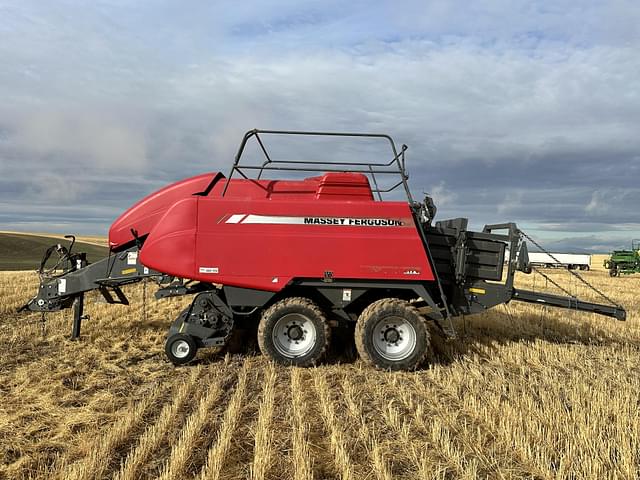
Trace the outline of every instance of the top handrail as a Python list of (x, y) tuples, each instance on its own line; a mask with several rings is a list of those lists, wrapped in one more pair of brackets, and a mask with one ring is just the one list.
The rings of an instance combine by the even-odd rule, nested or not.
[[(406, 172), (404, 154), (408, 147), (403, 144), (399, 153), (394, 141), (388, 134), (349, 132), (330, 132), (283, 130), (269, 130), (253, 129), (246, 132), (237, 151), (233, 165), (222, 192), (223, 197), (226, 193), (235, 171), (246, 179), (252, 180), (241, 170), (259, 170), (257, 180), (259, 180), (264, 170), (295, 171), (331, 171), (335, 172), (342, 171), (370, 174), (376, 187), (374, 191), (378, 193), (380, 199), (381, 192), (388, 192), (403, 184), (409, 202), (414, 203), (407, 182), (408, 176)], [(386, 139), (389, 143), (394, 157), (387, 163), (364, 162), (332, 161), (298, 160), (280, 160), (274, 159), (270, 156), (259, 134), (277, 135), (319, 136), (332, 137), (371, 138)], [(261, 166), (249, 165), (241, 165), (240, 161), (248, 142), (252, 137), (256, 139), (265, 159)], [(375, 174), (395, 174), (400, 176), (400, 181), (389, 189), (383, 190), (378, 188)], [(365, 169), (321, 169), (303, 166), (306, 165), (325, 165), (359, 167), (368, 167)], [(393, 170), (383, 170), (394, 165), (398, 168)], [(300, 165), (287, 167), (272, 164)]]

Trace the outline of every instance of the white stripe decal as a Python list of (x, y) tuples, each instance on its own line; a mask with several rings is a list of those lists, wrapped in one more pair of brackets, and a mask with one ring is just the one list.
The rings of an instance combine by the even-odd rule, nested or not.
[(227, 223), (231, 223), (235, 224), (240, 223), (242, 219), (247, 215), (245, 214), (234, 214), (225, 222)]
[(298, 217), (276, 216), (249, 215), (248, 215), (241, 223), (246, 224), (305, 224), (305, 217)]
[(226, 223), (257, 224), (306, 225), (345, 226), (384, 227), (400, 227), (405, 225), (403, 221), (394, 219), (382, 218), (364, 218), (342, 217), (311, 217), (289, 216), (275, 216), (255, 215), (251, 214), (247, 215), (243, 215), (233, 214)]

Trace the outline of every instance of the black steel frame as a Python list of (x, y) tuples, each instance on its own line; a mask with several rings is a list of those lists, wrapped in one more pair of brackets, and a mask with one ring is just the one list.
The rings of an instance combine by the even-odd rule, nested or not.
[[(370, 175), (374, 185), (372, 192), (378, 194), (378, 198), (382, 201), (382, 194), (390, 192), (402, 185), (408, 200), (412, 205), (413, 199), (407, 182), (408, 176), (405, 166), (405, 153), (408, 147), (403, 144), (399, 152), (393, 139), (388, 134), (331, 132), (266, 130), (254, 129), (246, 132), (236, 154), (234, 163), (228, 176), (221, 196), (226, 194), (231, 180), (236, 172), (245, 179), (258, 182), (265, 170), (312, 172), (349, 172)], [(260, 134), (271, 135), (316, 136), (337, 137), (368, 138), (386, 139), (389, 143), (393, 156), (388, 163), (362, 162), (317, 161), (309, 160), (278, 160), (271, 157), (262, 139)], [(241, 165), (240, 162), (248, 141), (254, 136), (266, 160), (260, 165)], [(386, 175), (397, 175), (401, 178), (397, 183), (386, 189), (379, 188), (375, 174)], [(258, 176), (254, 179), (249, 177), (247, 170), (258, 171)], [(339, 166), (350, 168), (336, 168)], [(320, 167), (326, 165), (330, 168)]]

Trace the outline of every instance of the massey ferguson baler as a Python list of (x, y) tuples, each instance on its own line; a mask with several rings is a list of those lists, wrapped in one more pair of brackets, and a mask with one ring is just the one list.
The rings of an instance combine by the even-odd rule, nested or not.
[[(129, 303), (121, 287), (150, 277), (159, 284), (156, 299), (186, 294), (194, 297), (190, 306), (180, 313), (169, 329), (165, 352), (174, 365), (191, 361), (199, 348), (225, 346), (236, 326), (257, 323), (258, 342), (263, 353), (279, 363), (302, 366), (315, 364), (327, 350), (333, 327), (354, 324), (355, 344), (362, 359), (378, 367), (392, 370), (415, 369), (424, 360), (430, 346), (427, 322), (433, 322), (447, 337), (456, 337), (451, 317), (476, 313), (513, 300), (592, 312), (624, 320), (626, 310), (605, 297), (610, 305), (585, 302), (573, 297), (521, 290), (514, 287), (515, 270), (530, 272), (524, 234), (512, 223), (485, 226), (482, 232), (468, 231), (466, 218), (434, 222), (435, 207), (429, 196), (421, 203), (413, 201), (407, 182), (404, 145), (399, 152), (388, 135), (254, 130), (245, 133), (229, 176), (211, 172), (174, 183), (140, 200), (113, 223), (109, 232), (109, 257), (89, 265), (84, 254), (59, 246), (48, 250), (40, 268), (41, 282), (39, 292), (23, 309), (46, 312), (74, 307), (72, 337), (79, 338), (85, 292), (98, 289), (109, 303)], [(389, 141), (392, 153), (388, 162), (331, 162), (278, 160), (271, 157), (263, 140), (268, 135), (356, 137)], [(243, 164), (243, 152), (250, 139), (255, 140), (265, 159), (262, 164)], [(383, 194), (403, 188), (406, 200), (383, 201)], [(58, 257), (55, 268), (45, 269), (46, 259), (56, 253)], [(303, 171), (313, 175), (303, 179), (290, 179), (291, 173)], [(266, 179), (262, 175), (276, 171), (286, 178)], [(389, 187), (384, 189), (382, 178), (394, 178)]]

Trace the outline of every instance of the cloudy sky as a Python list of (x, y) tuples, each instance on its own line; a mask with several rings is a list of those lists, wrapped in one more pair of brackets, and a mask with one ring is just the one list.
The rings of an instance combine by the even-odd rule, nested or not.
[[(406, 143), (411, 186), (416, 198), (429, 191), (437, 200), (439, 218), (467, 216), (475, 228), (489, 222), (514, 221), (552, 249), (605, 251), (640, 236), (640, 4), (637, 0), (527, 2), (518, 0), (370, 2), (275, 0), (260, 2), (212, 1), (0, 1), (0, 229), (105, 234), (111, 222), (134, 201), (169, 182), (206, 171), (227, 170), (243, 132), (252, 128), (370, 131), (391, 133), (399, 144)], [(296, 156), (310, 147), (301, 145), (281, 150)], [(324, 147), (311, 152), (330, 155), (333, 149)]]

